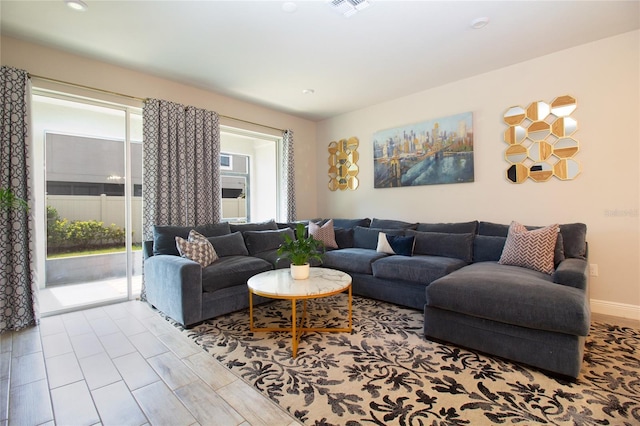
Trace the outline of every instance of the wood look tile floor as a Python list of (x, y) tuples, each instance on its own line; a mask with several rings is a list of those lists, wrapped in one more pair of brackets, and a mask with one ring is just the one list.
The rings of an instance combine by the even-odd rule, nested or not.
[[(165, 321), (145, 303), (138, 300), (43, 318), (39, 326), (17, 332), (0, 334), (0, 425), (118, 425), (243, 425), (293, 426), (300, 424), (279, 407), (229, 371), (184, 335)], [(592, 320), (640, 328), (640, 321), (594, 314)]]
[(101, 425), (243, 425), (278, 425), (291, 426), (299, 424), (294, 418), (225, 368), (179, 331), (170, 325), (145, 303), (136, 301), (122, 303), (42, 318), (39, 326), (16, 332), (7, 332), (0, 335), (0, 425), (56, 425), (60, 426)]

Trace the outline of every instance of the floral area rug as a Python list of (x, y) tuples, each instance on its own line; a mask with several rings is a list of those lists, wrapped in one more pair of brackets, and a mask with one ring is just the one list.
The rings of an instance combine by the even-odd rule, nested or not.
[[(296, 359), (291, 359), (291, 337), (289, 332), (250, 332), (248, 309), (216, 318), (189, 330), (181, 330), (230, 370), (277, 403), (303, 424), (310, 425), (483, 425), (489, 424), (614, 425), (640, 425), (640, 330), (593, 322), (587, 342), (582, 370), (576, 383), (551, 377), (535, 369), (453, 346), (429, 341), (422, 335), (423, 316), (421, 312), (378, 301), (353, 296), (353, 333), (311, 333), (303, 334)], [(310, 318), (313, 326), (344, 327), (347, 315), (346, 294), (309, 302)], [(256, 307), (254, 315), (258, 327), (289, 327), (290, 301), (276, 301)]]

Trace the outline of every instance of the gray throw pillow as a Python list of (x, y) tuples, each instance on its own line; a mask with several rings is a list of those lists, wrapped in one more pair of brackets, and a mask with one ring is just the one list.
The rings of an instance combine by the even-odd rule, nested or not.
[(415, 239), (414, 254), (430, 255), (456, 258), (470, 263), (473, 259), (473, 248), (474, 234), (469, 233), (465, 234), (426, 232), (407, 230), (405, 235), (414, 235)]
[(215, 250), (218, 256), (218, 257), (237, 256), (248, 256), (249, 254), (245, 244), (243, 236), (240, 232), (235, 232), (230, 234), (221, 236), (211, 237), (208, 238)]
[(378, 240), (380, 231), (390, 235), (395, 235), (404, 236), (404, 229), (391, 229), (371, 228), (357, 227), (354, 228), (353, 241), (353, 248), (364, 248), (373, 250), (377, 249)]
[(244, 241), (250, 255), (253, 255), (267, 251), (278, 249), (284, 241), (284, 235), (288, 235), (292, 238), (295, 238), (295, 234), (293, 230), (289, 228), (277, 230), (251, 231), (247, 231), (243, 232)]

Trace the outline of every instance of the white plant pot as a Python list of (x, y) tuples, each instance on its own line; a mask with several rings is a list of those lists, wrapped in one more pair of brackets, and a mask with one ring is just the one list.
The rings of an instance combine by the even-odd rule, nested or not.
[(292, 278), (296, 280), (303, 280), (308, 279), (310, 272), (310, 266), (307, 262), (307, 264), (301, 265), (291, 265), (290, 268)]

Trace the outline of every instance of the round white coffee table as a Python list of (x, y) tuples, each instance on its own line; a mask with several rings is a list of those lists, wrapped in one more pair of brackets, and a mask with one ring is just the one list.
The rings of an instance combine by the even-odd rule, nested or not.
[[(257, 332), (290, 331), (292, 336), (292, 355), (294, 359), (297, 355), (297, 350), (301, 335), (305, 332), (352, 332), (352, 298), (351, 277), (343, 272), (327, 268), (311, 267), (309, 279), (303, 280), (294, 280), (291, 276), (289, 268), (272, 270), (255, 275), (248, 280), (250, 312), (250, 331)], [(329, 328), (305, 327), (307, 317), (306, 300), (331, 296), (345, 291), (348, 290), (348, 327), (342, 328)], [(269, 298), (291, 300), (291, 327), (283, 328), (254, 328), (253, 301), (253, 294)], [(299, 299), (303, 301), (303, 310), (299, 325), (296, 315), (296, 303)]]

